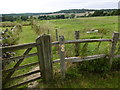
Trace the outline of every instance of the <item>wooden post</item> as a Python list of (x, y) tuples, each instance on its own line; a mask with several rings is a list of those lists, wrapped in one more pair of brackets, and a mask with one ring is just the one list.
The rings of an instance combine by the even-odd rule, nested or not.
[(114, 54), (116, 47), (117, 42), (119, 38), (119, 33), (114, 33), (113, 35), (113, 39), (112, 40), (110, 53), (109, 59), (109, 63), (110, 69), (112, 67), (112, 63), (114, 56)]
[(53, 75), (52, 60), (52, 55), (51, 50), (52, 52), (51, 48), (51, 44), (52, 46), (51, 41), (50, 35), (45, 35), (45, 34), (41, 36), (36, 39), (37, 47), (38, 58), (39, 62), (39, 66), (41, 71), (41, 75), (43, 79), (45, 82), (49, 81), (53, 79)]
[(58, 29), (55, 30), (56, 36), (56, 41), (58, 41)]
[(49, 29), (48, 30), (48, 34), (50, 34)]
[(65, 77), (66, 66), (65, 63), (65, 49), (64, 36), (60, 36), (59, 40), (60, 44), (59, 48), (60, 50), (60, 62), (61, 68), (61, 72), (63, 76), (64, 79)]
[[(75, 43), (75, 55), (76, 57), (79, 56), (79, 46), (80, 44), (79, 43)], [(78, 40), (80, 36), (79, 33), (79, 31), (75, 31), (75, 39)]]
[[(100, 41), (97, 48), (99, 50), (101, 43)], [(102, 35), (101, 40), (103, 37)]]

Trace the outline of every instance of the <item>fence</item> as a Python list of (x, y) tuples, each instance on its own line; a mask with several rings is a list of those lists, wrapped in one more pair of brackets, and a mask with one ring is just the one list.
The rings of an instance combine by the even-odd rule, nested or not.
[[(59, 41), (51, 42), (51, 38), (50, 35), (43, 35), (37, 38), (35, 43), (24, 44), (20, 45), (16, 45), (7, 47), (3, 47), (1, 48), (3, 52), (4, 53), (8, 51), (14, 51), (23, 49), (27, 49), (22, 56), (20, 56), (4, 59), (2, 61), (3, 64), (7, 62), (10, 62), (14, 60), (18, 60), (18, 61), (14, 67), (10, 69), (6, 70), (2, 70), (2, 73), (8, 73), (4, 80), (3, 81), (3, 87), (7, 82), (8, 80), (12, 80), (28, 76), (36, 73), (40, 73), (41, 77), (38, 77), (34, 79), (28, 80), (30, 81), (23, 82), (17, 85), (10, 87), (11, 88), (17, 87), (33, 81), (41, 79), (46, 82), (48, 82), (52, 80), (53, 78), (53, 67), (52, 63), (60, 63), (61, 68), (61, 72), (64, 79), (65, 77), (66, 66), (65, 62), (79, 62), (91, 60), (102, 58), (106, 57), (106, 55), (104, 54), (89, 56), (88, 56), (81, 58), (76, 56), (79, 56), (79, 49), (78, 47), (80, 43), (84, 43), (101, 42), (111, 42), (111, 47), (109, 53), (110, 51), (109, 58), (109, 64), (111, 68), (112, 64), (113, 58), (120, 58), (120, 55), (114, 55), (114, 54), (116, 47), (118, 41), (120, 41), (119, 37), (119, 33), (114, 33), (113, 38), (111, 39), (79, 39), (79, 32), (77, 31), (75, 32), (76, 40), (71, 40), (65, 41), (64, 36), (60, 36)], [(36, 71), (24, 74), (19, 76), (13, 77), (11, 78), (15, 71), (28, 67), (36, 65), (39, 65), (40, 68), (41, 69)], [(65, 44), (75, 44), (75, 56), (77, 57), (70, 57), (66, 58), (65, 55)], [(29, 57), (33, 57), (34, 56), (38, 56), (38, 62), (33, 63), (21, 66), (20, 65), (23, 61), (24, 59)], [(54, 60), (52, 60), (52, 46), (56, 46), (55, 45), (59, 46), (59, 51), (60, 59)], [(29, 54), (29, 53), (34, 47), (37, 48), (37, 51), (38, 52)]]

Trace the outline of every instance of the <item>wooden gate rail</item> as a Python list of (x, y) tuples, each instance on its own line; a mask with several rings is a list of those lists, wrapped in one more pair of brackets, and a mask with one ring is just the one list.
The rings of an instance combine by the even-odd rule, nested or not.
[(42, 77), (37, 77), (37, 78), (24, 82), (21, 83), (13, 86), (9, 87), (9, 89), (13, 88), (17, 88), (18, 87), (26, 84), (34, 81), (42, 79), (40, 78)]
[(4, 47), (0, 47), (0, 48), (2, 51), (2, 53), (4, 53), (8, 51), (14, 51), (24, 49), (36, 47), (36, 43), (30, 43), (26, 44), (23, 44), (10, 46)]
[(40, 64), (37, 62), (29, 64), (28, 64), (14, 68), (9, 69), (1, 71), (4, 73), (6, 73), (18, 70), (31, 66), (34, 66)]
[(13, 77), (8, 80), (12, 80), (21, 78), (34, 74), (41, 72), (40, 70), (36, 70), (36, 71), (31, 72), (21, 75), (14, 77)]
[(17, 61), (18, 59), (27, 58), (35, 56), (37, 56), (37, 53), (33, 53), (25, 55), (15, 57), (3, 59), (2, 62), (3, 64), (9, 62), (13, 61)]

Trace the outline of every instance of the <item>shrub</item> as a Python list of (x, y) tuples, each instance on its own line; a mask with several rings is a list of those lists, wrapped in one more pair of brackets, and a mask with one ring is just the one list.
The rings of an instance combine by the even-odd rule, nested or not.
[(1, 32), (2, 46), (6, 46), (7, 45), (8, 46), (17, 44), (17, 42), (19, 39), (19, 33), (22, 32), (22, 26), (18, 24), (19, 25), (14, 26), (16, 27), (11, 28), (11, 30), (6, 29), (6, 30)]
[(93, 72), (105, 72), (109, 71), (109, 68), (108, 59), (104, 58), (102, 59), (98, 59), (90, 61), (83, 62), (79, 63), (78, 68), (81, 70), (87, 71), (90, 72), (88, 71)]

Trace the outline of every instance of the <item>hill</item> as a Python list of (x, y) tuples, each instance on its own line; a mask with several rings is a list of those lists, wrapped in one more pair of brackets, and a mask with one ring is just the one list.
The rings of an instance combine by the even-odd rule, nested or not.
[[(9, 14), (1, 14), (4, 16), (32, 16), (36, 15), (49, 14), (62, 13), (83, 13), (87, 12), (96, 11), (98, 9), (70, 9), (66, 10), (62, 10), (55, 12), (41, 13), (23, 13)], [(110, 12), (118, 9), (101, 9), (101, 10)]]

